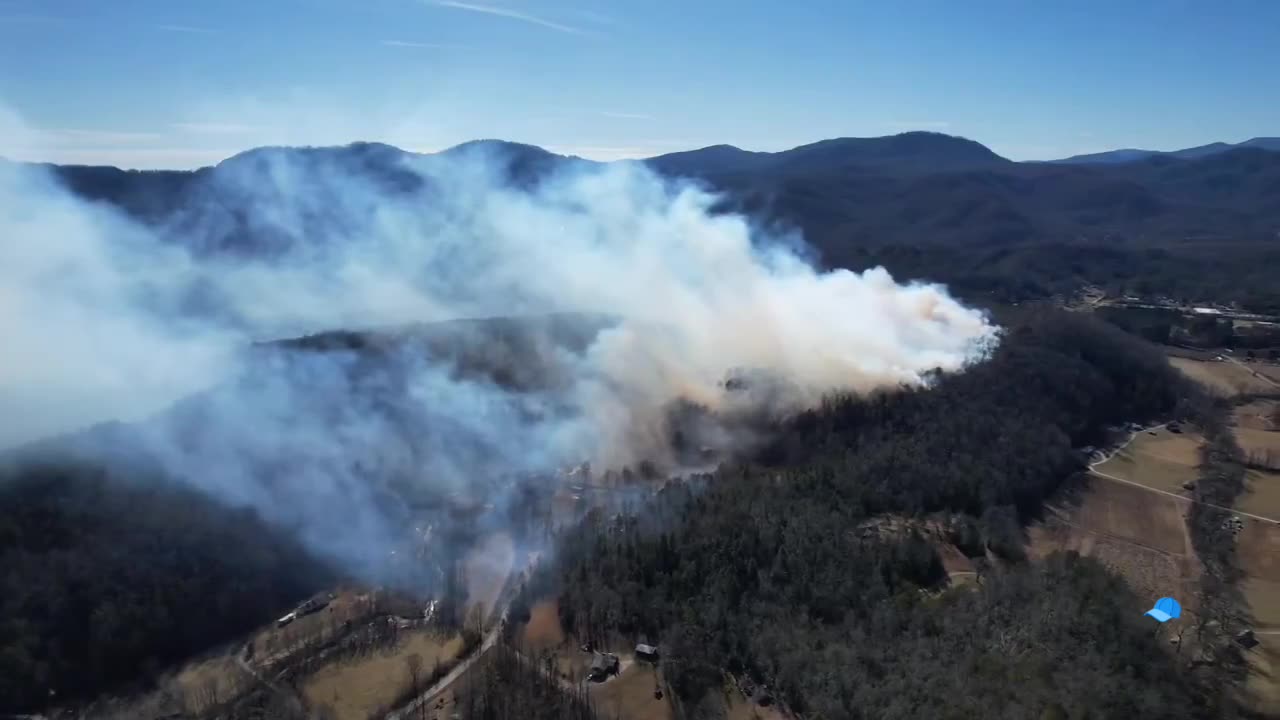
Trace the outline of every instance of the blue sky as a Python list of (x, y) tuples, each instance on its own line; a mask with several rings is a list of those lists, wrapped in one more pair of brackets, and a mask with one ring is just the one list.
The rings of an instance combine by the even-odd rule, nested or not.
[(0, 153), (11, 157), (143, 167), (193, 167), (261, 144), (335, 144), (374, 139), (425, 152), (470, 139), (500, 137), (600, 159), (644, 156), (720, 143), (773, 151), (829, 137), (884, 135), (915, 128), (968, 136), (1013, 159), (1042, 159), (1127, 146), (1162, 149), (1280, 134), (1280, 2), (1189, 1), (835, 0), (648, 0), (640, 3), (556, 0), (0, 0), (0, 113), (26, 129), (0, 138)]

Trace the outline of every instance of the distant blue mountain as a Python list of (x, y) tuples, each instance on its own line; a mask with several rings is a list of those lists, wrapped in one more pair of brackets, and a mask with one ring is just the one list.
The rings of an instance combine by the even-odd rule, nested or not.
[(1156, 157), (1168, 157), (1180, 159), (1194, 159), (1206, 157), (1241, 148), (1253, 148), (1280, 152), (1280, 137), (1259, 137), (1235, 144), (1220, 142), (1173, 151), (1160, 151), (1136, 149), (1121, 149), (1097, 153), (1078, 155), (1050, 162), (1061, 164), (1121, 164), (1145, 160)]

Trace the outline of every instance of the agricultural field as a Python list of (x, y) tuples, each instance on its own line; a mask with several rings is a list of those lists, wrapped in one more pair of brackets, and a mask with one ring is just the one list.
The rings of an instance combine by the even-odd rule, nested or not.
[(1245, 455), (1271, 453), (1280, 455), (1280, 431), (1264, 429), (1260, 429), (1253, 427), (1236, 427), (1236, 434), (1237, 441)]
[(1275, 426), (1270, 420), (1277, 406), (1280, 406), (1280, 401), (1264, 399), (1257, 399), (1245, 404), (1239, 405), (1235, 408), (1234, 414), (1237, 429), (1266, 430), (1274, 429), (1280, 432), (1280, 426)]
[(1256, 708), (1263, 709), (1280, 707), (1280, 635), (1269, 634), (1256, 636), (1259, 644), (1247, 653), (1251, 673), (1244, 687), (1251, 705)]
[(1248, 367), (1230, 361), (1204, 361), (1181, 357), (1170, 357), (1168, 362), (1192, 379), (1200, 382), (1219, 394), (1228, 397), (1244, 394), (1275, 392), (1278, 390), (1271, 380), (1254, 376), (1254, 370), (1269, 371), (1268, 366)]
[(1258, 363), (1253, 368), (1257, 373), (1272, 381), (1273, 383), (1280, 384), (1280, 365), (1274, 364), (1264, 364)]
[(336, 720), (365, 720), (372, 714), (393, 704), (410, 686), (410, 656), (420, 657), (420, 676), (425, 679), (437, 664), (456, 659), (462, 648), (462, 640), (459, 636), (444, 637), (432, 631), (421, 630), (410, 633), (388, 652), (379, 652), (345, 661), (338, 661), (325, 666), (301, 682), (302, 693), (311, 708), (326, 706), (331, 709)]
[(1133, 441), (1094, 469), (1099, 472), (1141, 484), (1145, 486), (1178, 494), (1185, 493), (1182, 484), (1196, 480), (1198, 474), (1199, 448), (1203, 441), (1202, 435), (1188, 430), (1175, 434), (1164, 427), (1136, 435)]
[(1280, 519), (1280, 473), (1256, 470), (1248, 470), (1246, 474), (1246, 491), (1236, 503), (1236, 507), (1246, 512), (1272, 518)]
[(618, 676), (598, 684), (590, 684), (589, 695), (599, 716), (623, 720), (670, 720), (673, 716), (672, 707), (665, 693), (661, 699), (655, 697), (655, 688), (658, 684), (657, 671), (653, 666), (642, 662), (624, 662), (623, 668)]
[(1262, 523), (1252, 522), (1243, 534), (1240, 552), (1242, 564), (1246, 566), (1246, 578), (1240, 583), (1253, 620), (1253, 627), (1259, 644), (1247, 653), (1252, 672), (1245, 687), (1255, 707), (1280, 707), (1280, 528), (1274, 527), (1269, 533), (1259, 527)]
[(1201, 569), (1191, 546), (1185, 520), (1186, 502), (1137, 487), (1097, 477), (1090, 477), (1086, 487), (1071, 489), (1072, 496), (1048, 505), (1045, 519), (1028, 527), (1028, 554), (1034, 558), (1042, 558), (1055, 551), (1075, 551), (1095, 558), (1123, 576), (1140, 593), (1156, 598), (1178, 589), (1184, 597), (1192, 597), (1194, 582)]

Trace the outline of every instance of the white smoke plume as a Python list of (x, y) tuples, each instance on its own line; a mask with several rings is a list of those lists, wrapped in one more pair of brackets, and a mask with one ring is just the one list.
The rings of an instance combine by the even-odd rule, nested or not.
[[(761, 396), (725, 392), (726, 374), (740, 367), (782, 380), (767, 399), (773, 410), (791, 411), (814, 405), (824, 393), (919, 384), (934, 370), (955, 371), (982, 355), (997, 335), (982, 313), (960, 305), (938, 286), (897, 284), (885, 270), (817, 272), (784, 242), (756, 230), (745, 217), (712, 213), (716, 196), (693, 185), (661, 179), (639, 164), (571, 164), (537, 181), (511, 182), (506, 159), (486, 144), (434, 156), (401, 155), (380, 147), (308, 151), (258, 150), (202, 172), (177, 213), (145, 226), (106, 206), (78, 200), (37, 169), (0, 165), (0, 448), (109, 420), (159, 418), (140, 425), (147, 451), (176, 476), (297, 530), (313, 548), (359, 568), (386, 554), (417, 493), (466, 491), (484, 473), (549, 468), (586, 459), (599, 466), (672, 461), (667, 411), (679, 399), (729, 413)], [(502, 366), (543, 366), (554, 379), (521, 389), (425, 355), (414, 346), (389, 344), (371, 360), (368, 351), (294, 356), (246, 352), (252, 342), (338, 329), (393, 328), (452, 319), (542, 315), (580, 312), (612, 319), (577, 350), (542, 341), (526, 355), (489, 359)], [(155, 414), (191, 393), (209, 391), (161, 416)]]

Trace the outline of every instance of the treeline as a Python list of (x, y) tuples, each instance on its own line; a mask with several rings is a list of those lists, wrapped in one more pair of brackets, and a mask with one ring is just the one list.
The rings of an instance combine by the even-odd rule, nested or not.
[(597, 720), (589, 697), (581, 685), (571, 689), (564, 686), (553, 665), (541, 665), (503, 644), (497, 644), (478, 663), (460, 679), (455, 711), (459, 717), (469, 720)]
[[(991, 358), (965, 373), (938, 378), (932, 388), (835, 399), (778, 427), (776, 440), (751, 461), (669, 486), (637, 515), (590, 519), (565, 539), (553, 565), (534, 577), (513, 612), (519, 620), (537, 597), (557, 592), (563, 625), (581, 639), (607, 640), (614, 633), (663, 645), (664, 678), (688, 709), (723, 685), (725, 671), (770, 687), (790, 709), (816, 717), (1169, 717), (1195, 717), (1208, 701), (1167, 658), (1138, 611), (1143, 603), (1092, 560), (1060, 555), (1040, 568), (1021, 564), (1021, 526), (1085, 459), (1075, 448), (1102, 441), (1107, 425), (1163, 417), (1177, 410), (1184, 383), (1155, 349), (1091, 318), (1049, 310), (1006, 317), (1007, 334)], [(985, 561), (989, 549), (1013, 562), (986, 575), (977, 593), (937, 593), (947, 577), (932, 544), (921, 535), (876, 532), (886, 513), (944, 516), (959, 547)]]
[[(1245, 617), (1247, 605), (1238, 584), (1243, 577), (1236, 559), (1236, 531), (1231, 512), (1220, 508), (1231, 508), (1246, 488), (1246, 468), (1244, 455), (1236, 442), (1231, 424), (1232, 408), (1226, 400), (1199, 402), (1192, 415), (1205, 438), (1200, 450), (1199, 474), (1194, 489), (1195, 502), (1190, 507), (1187, 521), (1193, 546), (1203, 568), (1198, 581), (1191, 625), (1183, 632), (1194, 651), (1183, 658), (1209, 685), (1226, 686), (1243, 681), (1248, 671), (1247, 663), (1234, 637), (1246, 627)], [(1234, 699), (1228, 692), (1213, 697), (1216, 712), (1224, 715), (1235, 710)]]
[(270, 528), (251, 511), (227, 508), (192, 490), (152, 478), (115, 476), (97, 468), (66, 464), (24, 464), (0, 469), (0, 710), (19, 712), (86, 699), (107, 690), (136, 688), (180, 660), (240, 636), (261, 623), (265, 612), (284, 611), (311, 593), (334, 582), (334, 574), (284, 534)]

